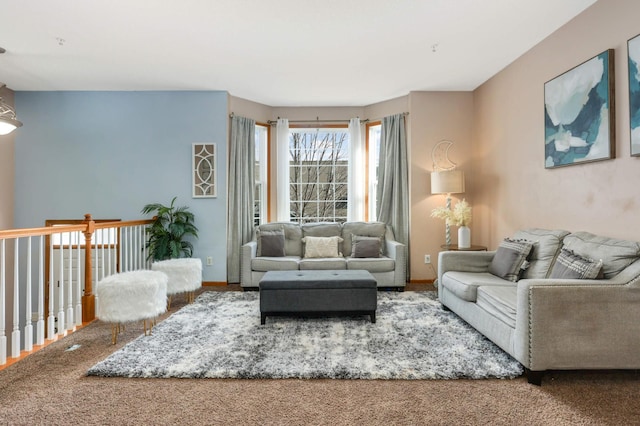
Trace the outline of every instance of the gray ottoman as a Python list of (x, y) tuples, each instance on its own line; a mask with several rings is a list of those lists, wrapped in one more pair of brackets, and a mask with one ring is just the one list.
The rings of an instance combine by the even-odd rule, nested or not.
[(375, 314), (377, 306), (377, 282), (368, 271), (360, 270), (305, 270), (301, 271), (268, 271), (259, 282), (259, 289), (261, 320), (261, 324), (265, 324), (266, 316), (299, 314), (306, 315), (327, 315), (331, 314), (354, 315), (370, 315), (371, 322), (376, 323)]

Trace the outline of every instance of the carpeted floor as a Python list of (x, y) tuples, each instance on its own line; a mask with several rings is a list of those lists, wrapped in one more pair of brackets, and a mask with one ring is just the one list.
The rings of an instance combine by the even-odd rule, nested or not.
[[(214, 424), (223, 425), (253, 424), (274, 425), (411, 425), (434, 424), (477, 425), (627, 425), (640, 424), (640, 376), (637, 371), (586, 371), (552, 372), (544, 376), (542, 387), (529, 385), (525, 378), (473, 380), (332, 380), (277, 379), (271, 380), (207, 379), (141, 379), (88, 377), (84, 374), (90, 367), (142, 334), (142, 326), (129, 326), (115, 347), (110, 344), (110, 325), (96, 321), (66, 338), (56, 342), (0, 372), (0, 424), (19, 425), (117, 424), (126, 425)], [(76, 350), (66, 351), (75, 345), (81, 345)], [(177, 299), (173, 312), (180, 307)]]
[(208, 292), (199, 296), (195, 303), (185, 307), (157, 326), (152, 336), (142, 336), (90, 369), (88, 374), (109, 377), (249, 378), (403, 379), (512, 378), (524, 373), (520, 364), (454, 314), (443, 309), (434, 292), (380, 292), (378, 296), (377, 323), (371, 324), (369, 316), (312, 318), (270, 317), (265, 325), (260, 324), (258, 292)]

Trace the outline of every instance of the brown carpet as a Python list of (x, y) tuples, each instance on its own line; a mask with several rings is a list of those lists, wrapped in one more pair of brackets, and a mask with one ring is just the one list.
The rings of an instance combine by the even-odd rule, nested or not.
[[(110, 325), (97, 321), (0, 371), (0, 424), (20, 425), (47, 424), (190, 424), (345, 425), (491, 424), (546, 425), (578, 424), (619, 425), (640, 424), (640, 374), (636, 371), (598, 371), (552, 372), (545, 376), (542, 387), (529, 385), (524, 378), (509, 380), (392, 381), (336, 380), (137, 379), (85, 377), (87, 369), (141, 334), (142, 325), (129, 325), (116, 346), (110, 345)], [(184, 304), (180, 298), (173, 302), (173, 312)], [(75, 351), (65, 351), (71, 345), (81, 345)], [(219, 289), (238, 289), (234, 285)]]

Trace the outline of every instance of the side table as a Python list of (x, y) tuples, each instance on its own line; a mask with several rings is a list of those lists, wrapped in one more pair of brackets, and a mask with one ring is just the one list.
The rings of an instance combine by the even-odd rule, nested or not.
[(443, 249), (449, 251), (487, 251), (487, 247), (486, 246), (476, 245), (472, 245), (468, 248), (461, 248), (456, 244), (445, 245), (447, 244), (439, 246)]

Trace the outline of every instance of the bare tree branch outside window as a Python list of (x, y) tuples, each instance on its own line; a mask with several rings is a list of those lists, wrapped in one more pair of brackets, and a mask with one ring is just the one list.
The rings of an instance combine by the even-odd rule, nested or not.
[(290, 157), (290, 180), (291, 220), (298, 222), (307, 222), (330, 221), (345, 222), (347, 213), (348, 181), (348, 153), (349, 135), (347, 130), (323, 129), (292, 130), (290, 137), (289, 149)]

